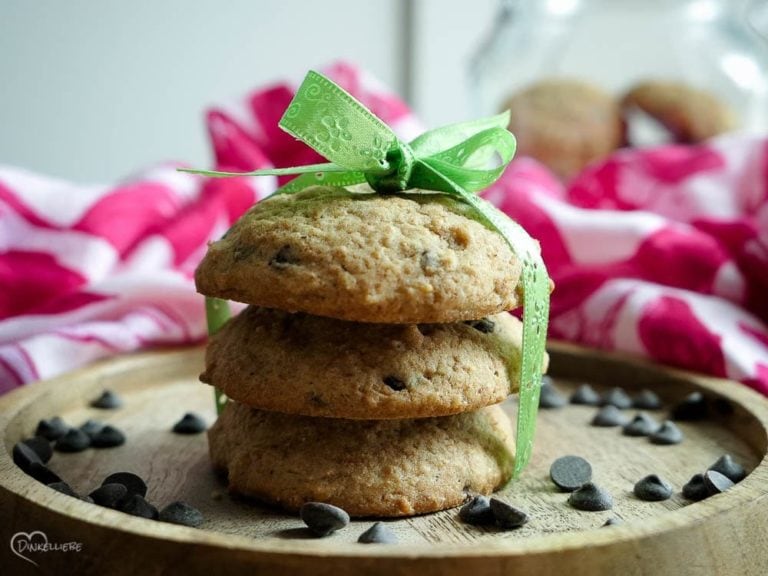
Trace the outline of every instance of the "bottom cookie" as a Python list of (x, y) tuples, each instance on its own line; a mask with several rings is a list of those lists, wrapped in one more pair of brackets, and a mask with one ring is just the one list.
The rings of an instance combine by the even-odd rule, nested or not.
[(231, 491), (294, 511), (309, 501), (325, 502), (344, 508), (351, 516), (405, 516), (432, 512), (461, 505), (468, 493), (488, 494), (504, 485), (511, 477), (514, 461), (514, 444), (511, 422), (498, 406), (452, 416), (407, 420), (360, 421), (293, 416), (256, 410), (231, 401), (208, 433), (211, 457), (215, 467), (226, 470)]

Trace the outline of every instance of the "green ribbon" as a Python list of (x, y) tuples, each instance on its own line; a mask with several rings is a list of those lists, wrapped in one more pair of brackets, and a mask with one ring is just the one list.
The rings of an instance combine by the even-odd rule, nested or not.
[[(402, 142), (390, 128), (339, 86), (318, 73), (310, 70), (279, 123), (281, 128), (307, 144), (331, 162), (297, 167), (258, 170), (244, 173), (186, 169), (182, 171), (214, 177), (232, 176), (299, 175), (273, 194), (293, 193), (318, 184), (345, 187), (367, 182), (376, 193), (444, 193), (470, 206), (473, 217), (488, 228), (501, 234), (522, 263), (521, 282), (517, 290), (523, 309), (523, 334), (516, 444), (515, 477), (524, 469), (530, 458), (534, 436), (549, 311), (549, 279), (537, 243), (519, 225), (475, 194), (493, 184), (501, 175), (515, 152), (515, 138), (506, 128), (510, 119), (508, 113), (428, 131), (409, 143)], [(221, 307), (216, 299), (210, 299), (207, 304), (210, 334), (229, 318), (227, 307)], [(217, 408), (221, 400), (217, 395)]]

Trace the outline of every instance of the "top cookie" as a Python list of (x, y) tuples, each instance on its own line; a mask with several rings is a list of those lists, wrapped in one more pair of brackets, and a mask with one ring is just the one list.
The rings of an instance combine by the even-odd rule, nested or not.
[(381, 195), (356, 193), (340, 188), (315, 186), (295, 194), (276, 196), (255, 204), (220, 241), (211, 244), (195, 275), (198, 290), (203, 294), (291, 312), (301, 312), (359, 322), (394, 323), (443, 323), (476, 319), (518, 307), (516, 288), (522, 265), (501, 236), (468, 217), (468, 207), (443, 195)]

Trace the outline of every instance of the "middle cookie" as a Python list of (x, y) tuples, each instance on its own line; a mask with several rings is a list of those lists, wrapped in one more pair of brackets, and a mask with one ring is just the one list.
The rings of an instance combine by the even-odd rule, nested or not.
[(358, 323), (249, 306), (229, 323), (211, 340), (206, 353), (206, 368), (200, 379), (218, 388), (237, 402), (263, 410), (320, 417), (355, 419), (390, 419), (432, 417), (456, 414), (501, 402), (519, 387), (518, 376), (523, 325), (507, 312), (467, 323), (406, 325)]

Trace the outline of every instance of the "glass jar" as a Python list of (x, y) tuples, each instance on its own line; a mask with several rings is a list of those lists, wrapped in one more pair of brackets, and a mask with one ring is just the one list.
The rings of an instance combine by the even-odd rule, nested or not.
[(751, 131), (765, 132), (768, 128), (768, 40), (756, 30), (751, 19), (758, 3), (745, 0), (501, 0), (494, 26), (470, 61), (469, 86), (474, 115), (481, 116), (498, 112), (511, 95), (540, 80), (552, 78), (570, 78), (586, 81), (620, 98), (634, 85), (649, 80), (675, 81), (713, 95), (735, 112), (735, 126)]

